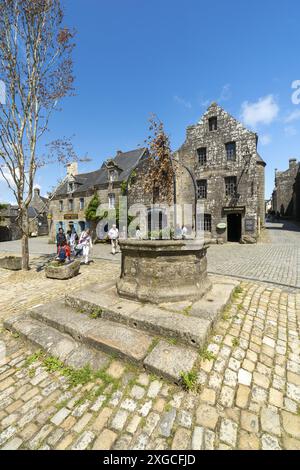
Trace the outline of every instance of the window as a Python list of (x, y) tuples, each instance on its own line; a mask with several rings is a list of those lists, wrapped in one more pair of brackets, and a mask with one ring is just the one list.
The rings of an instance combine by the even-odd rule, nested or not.
[(69, 211), (73, 211), (73, 207), (74, 203), (73, 205), (73, 199), (69, 199), (68, 204), (68, 209)]
[(116, 174), (115, 170), (111, 170), (109, 173), (109, 180), (110, 182), (114, 182), (116, 179)]
[(212, 227), (211, 222), (211, 214), (204, 214), (204, 217), (199, 218), (198, 227), (199, 230), (203, 230), (207, 232), (211, 232)]
[(108, 199), (109, 197), (109, 209), (114, 209), (115, 207), (115, 194), (109, 194)]
[(204, 231), (212, 232), (211, 231), (211, 215), (209, 214), (204, 214)]
[(158, 186), (154, 186), (153, 191), (153, 203), (157, 203), (159, 202), (160, 194), (160, 188)]
[(237, 181), (235, 176), (230, 176), (232, 177), (226, 177), (225, 180), (225, 188), (226, 196), (236, 196), (237, 192)]
[(236, 144), (235, 142), (231, 142), (226, 144), (225, 143), (227, 158), (228, 161), (235, 161), (236, 159)]
[(79, 202), (79, 206), (80, 210), (83, 210), (84, 208), (84, 198), (80, 198)]
[(198, 180), (197, 183), (197, 193), (198, 199), (206, 199), (207, 197), (207, 180)]
[(213, 117), (209, 118), (209, 131), (213, 131), (217, 130), (217, 117)]
[(68, 185), (68, 192), (73, 192), (74, 190), (74, 183), (73, 182), (69, 182)]
[(63, 200), (60, 200), (59, 203), (59, 211), (63, 211)]
[(202, 147), (202, 148), (197, 149), (198, 159), (199, 164), (203, 166), (204, 165), (207, 163), (207, 151), (206, 147)]

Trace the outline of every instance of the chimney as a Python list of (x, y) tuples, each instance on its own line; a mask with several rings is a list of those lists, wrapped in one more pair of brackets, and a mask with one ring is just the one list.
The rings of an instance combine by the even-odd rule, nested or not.
[(117, 156), (121, 155), (123, 152), (121, 150), (117, 150)]
[(74, 176), (78, 175), (78, 166), (77, 162), (73, 162), (68, 164), (67, 165), (67, 177)]
[(295, 168), (297, 165), (297, 159), (295, 158), (291, 158), (293, 159), (289, 159), (289, 169)]
[(36, 198), (40, 196), (40, 188), (39, 187), (35, 187), (34, 190), (34, 197)]

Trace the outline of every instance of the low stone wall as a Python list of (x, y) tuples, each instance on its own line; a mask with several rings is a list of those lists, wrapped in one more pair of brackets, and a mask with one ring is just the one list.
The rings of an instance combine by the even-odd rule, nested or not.
[(117, 283), (117, 289), (120, 296), (145, 302), (149, 302), (158, 304), (164, 302), (173, 302), (185, 300), (198, 300), (208, 291), (211, 285), (207, 275), (207, 246), (193, 240), (158, 240), (154, 241), (144, 240), (120, 240), (120, 246), (122, 253), (122, 259), (121, 276)]
[(59, 265), (57, 262), (57, 266), (54, 261), (47, 266), (46, 266), (45, 270), (45, 274), (47, 278), (64, 280), (69, 279), (79, 274), (80, 266), (80, 260), (75, 260), (70, 263)]
[(8, 257), (0, 258), (0, 268), (16, 271), (22, 269), (22, 258), (20, 257), (10, 256), (6, 256)]

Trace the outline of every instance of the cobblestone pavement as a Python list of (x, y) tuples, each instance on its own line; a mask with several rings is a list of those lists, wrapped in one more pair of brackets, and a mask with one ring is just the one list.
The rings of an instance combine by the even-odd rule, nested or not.
[(24, 273), (21, 271), (16, 272), (0, 269), (0, 321), (14, 314), (22, 313), (31, 307), (40, 303), (46, 303), (56, 299), (64, 298), (65, 294), (74, 291), (83, 289), (85, 285), (91, 284), (93, 282), (109, 282), (116, 278), (120, 270), (120, 265), (106, 261), (100, 261), (92, 262), (89, 266), (81, 265), (80, 274), (74, 278), (69, 280), (63, 281), (51, 279), (47, 279), (43, 270), (44, 258), (34, 258), (31, 260), (32, 270)]
[[(197, 370), (198, 391), (188, 392), (113, 359), (107, 369), (91, 379), (83, 373), (74, 377), (73, 388), (54, 360), (44, 361), (42, 357), (32, 355), (32, 351), (19, 339), (4, 331), (0, 335), (0, 347), (5, 345), (7, 354), (0, 367), (0, 448), (6, 449), (226, 449), (300, 449), (300, 343), (299, 338), (300, 306), (300, 293), (285, 292), (281, 289), (243, 281), (241, 285), (241, 292), (235, 295), (232, 303), (216, 326), (206, 351), (202, 353)], [(9, 277), (0, 270), (0, 282), (4, 283), (4, 291), (10, 300), (9, 311), (24, 308), (39, 297), (61, 295), (58, 285), (47, 284), (42, 273), (28, 273), (31, 280), (16, 278), (14, 298), (5, 291), (13, 289)], [(65, 285), (65, 289), (76, 288), (98, 269), (113, 276), (108, 267), (111, 263), (100, 262), (71, 283)], [(1, 299), (1, 311), (8, 305)], [(78, 383), (85, 378), (89, 380), (84, 385)]]
[(283, 223), (267, 223), (266, 228), (262, 234), (260, 243), (253, 245), (240, 245), (235, 243), (231, 243), (221, 246), (219, 245), (210, 247), (208, 251), (208, 269), (210, 273), (233, 276), (240, 278), (272, 283), (295, 288), (300, 288), (300, 227), (290, 222)]

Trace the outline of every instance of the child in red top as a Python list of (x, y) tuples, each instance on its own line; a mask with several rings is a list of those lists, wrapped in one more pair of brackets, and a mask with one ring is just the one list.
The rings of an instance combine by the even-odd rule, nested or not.
[(67, 259), (69, 262), (70, 260), (71, 254), (71, 250), (69, 245), (65, 243), (65, 244), (59, 246), (58, 249), (58, 259), (63, 262), (64, 261)]

